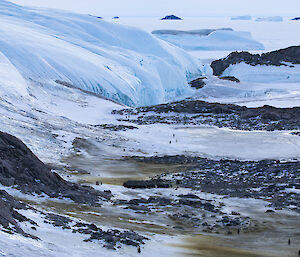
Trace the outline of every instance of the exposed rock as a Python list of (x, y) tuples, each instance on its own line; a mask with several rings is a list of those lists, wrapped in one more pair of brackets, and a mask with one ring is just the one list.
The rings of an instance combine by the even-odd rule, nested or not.
[(258, 108), (249, 108), (231, 104), (209, 103), (204, 101), (187, 99), (181, 101), (132, 109), (117, 110), (112, 112), (114, 114), (126, 115), (126, 118), (118, 119), (121, 121), (132, 122), (141, 125), (161, 123), (169, 124), (210, 125), (221, 127), (229, 127), (233, 129), (246, 130), (266, 130), (270, 131), (279, 130), (300, 130), (300, 107), (286, 108), (278, 108), (266, 105)]
[(179, 17), (174, 15), (170, 15), (166, 16), (160, 20), (181, 20), (183, 19)]
[(300, 20), (300, 17), (296, 17), (292, 19), (290, 20)]
[(154, 179), (152, 180), (141, 181), (135, 180), (128, 181), (123, 184), (124, 187), (135, 189), (140, 188), (168, 188), (172, 187), (172, 184), (170, 182), (158, 179)]
[(46, 213), (45, 219), (49, 221), (54, 227), (60, 227), (64, 229), (69, 229), (71, 228), (69, 224), (70, 223), (73, 221), (70, 218), (63, 216), (52, 213), (48, 213), (47, 215)]
[(18, 210), (22, 210), (32, 209), (29, 206), (17, 200), (13, 197), (9, 195), (6, 191), (2, 190), (0, 190), (0, 225), (2, 226), (2, 230), (5, 232), (12, 233), (18, 233), (26, 237), (30, 237), (35, 239), (39, 239), (38, 238), (24, 232), (22, 228), (20, 227), (18, 223), (21, 222), (29, 222), (33, 225), (35, 226), (36, 224), (35, 222), (29, 219), (18, 212)]
[(224, 71), (231, 65), (236, 64), (243, 62), (252, 66), (259, 65), (287, 66), (289, 65), (285, 63), (296, 64), (300, 64), (300, 46), (294, 46), (274, 51), (261, 54), (261, 55), (257, 54), (253, 54), (244, 51), (240, 52), (232, 52), (226, 57), (222, 59), (216, 60), (211, 63), (211, 67), (213, 70), (213, 75), (217, 76), (221, 76)]
[(46, 221), (56, 227), (60, 227), (66, 229), (72, 230), (73, 233), (77, 233), (87, 235), (89, 235), (89, 238), (84, 240), (85, 242), (98, 240), (99, 241), (104, 241), (104, 247), (108, 249), (115, 250), (118, 244), (122, 244), (129, 245), (137, 247), (144, 243), (145, 240), (149, 240), (147, 238), (136, 233), (132, 231), (122, 231), (115, 229), (110, 229), (106, 231), (103, 230), (99, 227), (94, 224), (84, 223), (75, 221), (68, 217), (51, 213), (45, 215)]
[(190, 86), (196, 89), (200, 89), (204, 87), (206, 84), (203, 80), (207, 78), (205, 77), (201, 77), (199, 78), (198, 78), (189, 82)]
[(291, 132), (290, 134), (298, 136), (300, 136), (300, 131), (296, 131), (298, 132)]
[[(140, 158), (136, 156), (134, 159), (140, 162), (166, 164), (164, 165), (184, 163), (190, 163), (186, 170), (176, 173), (163, 173), (150, 180), (146, 180), (148, 184), (156, 184), (156, 181), (164, 181), (164, 183), (178, 187), (189, 188), (206, 192), (235, 197), (249, 197), (261, 199), (268, 199), (275, 208), (289, 207), (295, 211), (300, 212), (300, 195), (292, 192), (286, 189), (292, 188), (299, 189), (300, 179), (298, 175), (300, 171), (300, 165), (299, 161), (281, 162), (277, 160), (246, 161), (232, 160), (214, 160), (206, 158), (181, 155), (183, 156), (157, 156)], [(179, 203), (186, 205), (200, 207), (211, 212), (215, 211), (209, 202), (205, 202), (196, 195), (189, 194), (187, 195), (179, 195)], [(231, 214), (238, 216), (237, 211)], [(143, 185), (141, 181), (138, 185)]]
[(112, 131), (124, 131), (128, 130), (139, 129), (135, 126), (122, 125), (106, 124), (103, 124), (99, 125), (94, 125), (92, 126), (97, 127), (105, 129)]
[(219, 79), (232, 81), (233, 82), (240, 83), (240, 80), (233, 76), (223, 76), (219, 77)]
[(84, 203), (94, 205), (98, 204), (99, 199), (105, 200), (110, 199), (111, 194), (94, 190), (93, 188), (85, 186), (81, 186), (77, 184), (66, 181), (55, 172), (51, 172), (50, 168), (42, 162), (17, 138), (6, 133), (0, 132), (0, 183), (5, 186), (12, 186), (24, 193), (31, 194), (35, 193), (40, 194), (44, 193), (50, 197), (61, 198), (69, 198), (77, 203)]

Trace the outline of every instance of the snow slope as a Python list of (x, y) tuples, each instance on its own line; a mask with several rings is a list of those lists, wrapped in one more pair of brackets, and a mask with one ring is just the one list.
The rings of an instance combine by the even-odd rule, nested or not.
[(6, 1), (0, 1), (0, 31), (1, 35), (0, 46), (1, 62), (11, 66), (11, 71), (19, 73), (18, 78), (43, 83), (59, 80), (67, 82), (79, 88), (99, 94), (127, 105), (143, 105), (160, 103), (188, 93), (189, 89), (186, 81), (196, 75), (201, 75), (199, 62), (183, 51), (166, 43), (139, 29), (110, 23), (89, 15), (74, 14), (61, 11), (36, 9), (19, 6)]

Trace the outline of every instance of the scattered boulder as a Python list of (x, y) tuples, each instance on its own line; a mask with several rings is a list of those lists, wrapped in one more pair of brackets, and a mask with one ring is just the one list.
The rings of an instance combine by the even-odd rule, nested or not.
[(179, 17), (174, 15), (170, 15), (166, 16), (160, 20), (181, 20), (183, 19)]
[(124, 131), (138, 129), (136, 126), (126, 125), (122, 125), (106, 124), (102, 124), (100, 125), (90, 125), (92, 126), (105, 129), (112, 131)]

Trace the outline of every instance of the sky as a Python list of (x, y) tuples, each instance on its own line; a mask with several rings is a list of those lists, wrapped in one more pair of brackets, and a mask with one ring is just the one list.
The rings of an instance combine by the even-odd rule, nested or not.
[(206, 1), (200, 0), (11, 0), (11, 2), (24, 5), (61, 9), (88, 14), (92, 14), (105, 17), (112, 16), (153, 16), (158, 17), (173, 14), (180, 16), (225, 16), (242, 15), (265, 16), (272, 16), (276, 15), (285, 16), (300, 16), (300, 0), (204, 0)]

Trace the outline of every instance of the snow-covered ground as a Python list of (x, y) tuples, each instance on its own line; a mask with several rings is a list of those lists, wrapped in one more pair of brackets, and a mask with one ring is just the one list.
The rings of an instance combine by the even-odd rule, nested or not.
[(222, 75), (225, 76), (233, 76), (243, 81), (251, 82), (266, 83), (268, 84), (275, 83), (275, 84), (284, 82), (287, 83), (300, 83), (300, 65), (292, 65), (292, 67), (288, 66), (274, 66), (260, 65), (254, 66), (248, 65), (244, 63), (239, 63), (241, 64), (232, 65), (225, 70)]
[(150, 156), (155, 155), (170, 155), (183, 154), (200, 156), (214, 158), (247, 159), (251, 160), (272, 159), (300, 159), (300, 154), (299, 150), (300, 144), (300, 138), (292, 135), (286, 132), (271, 132), (253, 131), (249, 132), (245, 131), (239, 131), (221, 128), (206, 127), (184, 128), (175, 128), (173, 129), (168, 126), (158, 125), (144, 126), (137, 131), (125, 132), (121, 133), (129, 139), (124, 145), (130, 151), (134, 150), (141, 154)]
[[(249, 107), (257, 107), (265, 105), (269, 105), (281, 108), (300, 106), (300, 91), (299, 84), (290, 82), (286, 79), (281, 82), (273, 79), (272, 82), (267, 82), (265, 77), (259, 77), (263, 80), (258, 83), (259, 75), (256, 82), (242, 81), (239, 83), (221, 80), (215, 77), (210, 76), (205, 81), (207, 84), (202, 88), (196, 91), (194, 97), (196, 99), (201, 99), (209, 102), (232, 103)], [(269, 69), (265, 75), (272, 74), (272, 70), (276, 70), (276, 66), (275, 69)], [(250, 66), (255, 70), (255, 68), (259, 74), (259, 68)], [(234, 75), (240, 75), (245, 78), (245, 74), (240, 73)], [(251, 79), (251, 75), (247, 77)], [(251, 80), (255, 80), (254, 76)]]

